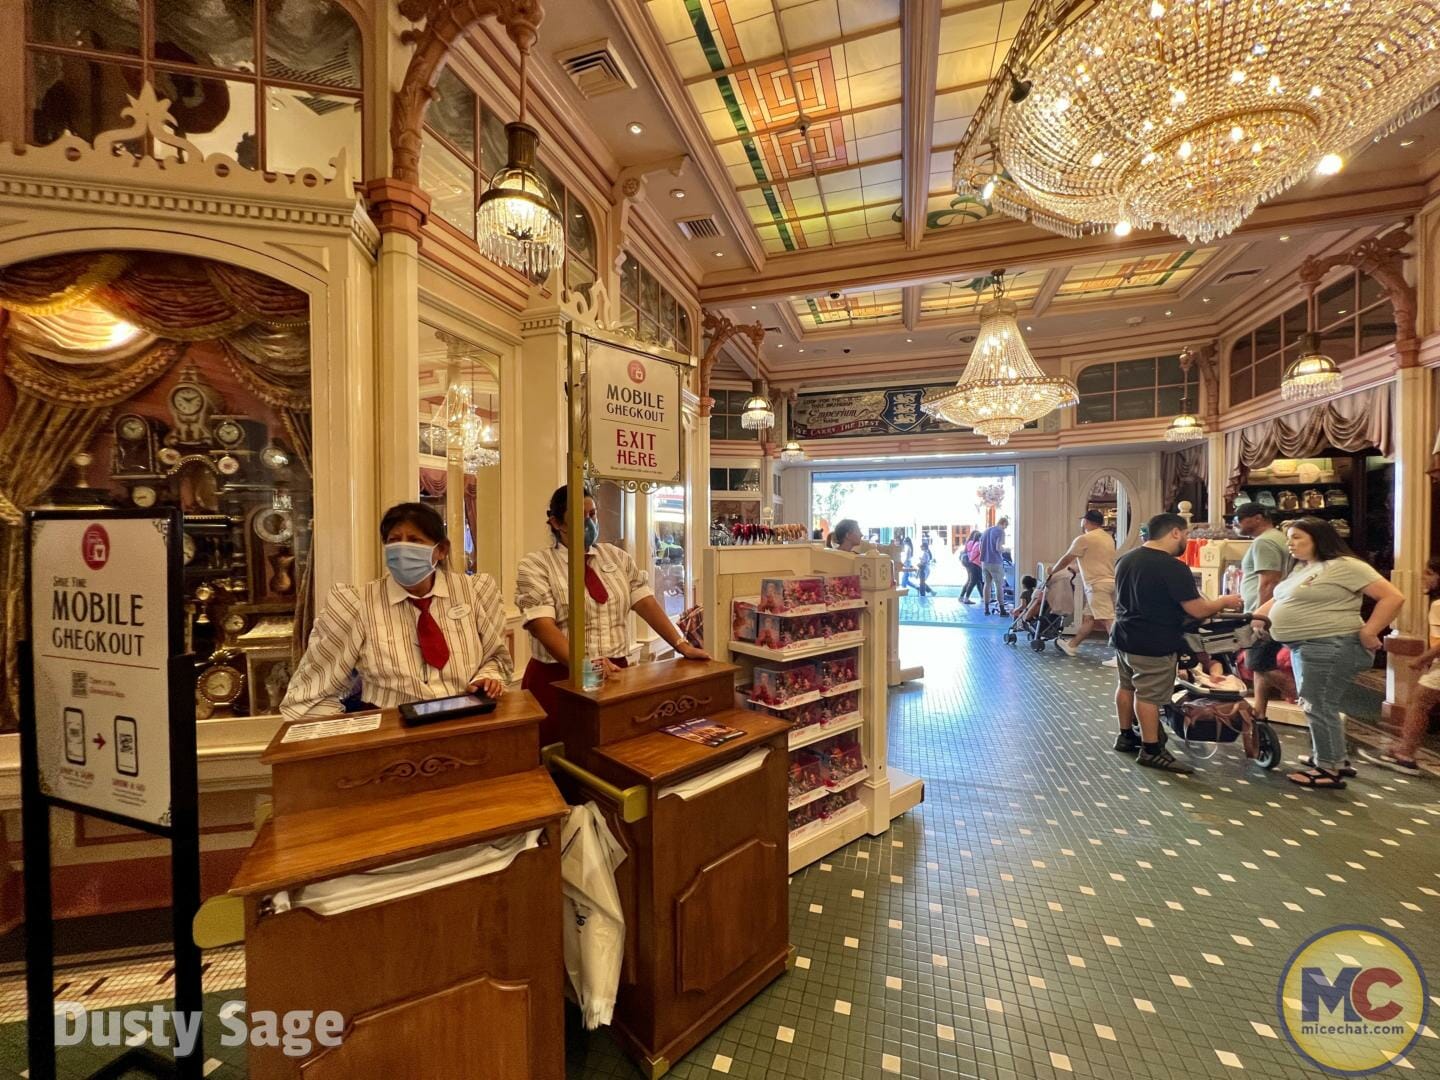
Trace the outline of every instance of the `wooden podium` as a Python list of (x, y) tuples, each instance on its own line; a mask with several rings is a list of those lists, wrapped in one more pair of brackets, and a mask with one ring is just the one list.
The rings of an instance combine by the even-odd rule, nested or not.
[[(626, 668), (597, 691), (584, 691), (567, 682), (558, 685), (564, 714), (565, 758), (605, 783), (601, 788), (580, 778), (563, 781), (576, 801), (595, 799), (627, 855), (616, 876), (626, 920), (625, 953), (613, 1028), (620, 1042), (652, 1077), (658, 1077), (786, 968), (788, 957), (786, 722), (734, 706), (734, 665), (679, 660)], [(703, 717), (746, 733), (713, 749), (657, 730), (670, 724)], [(686, 798), (668, 789), (731, 765), (761, 747), (770, 751), (758, 769)], [(638, 787), (645, 789), (648, 814), (627, 823), (612, 789)]]
[[(248, 1010), (336, 1010), (346, 1021), (340, 1046), (314, 1048), (307, 1057), (286, 1057), (280, 1047), (250, 1047), (250, 1075), (258, 1080), (353, 1080), (360, 1077), (482, 1077), (560, 1080), (564, 1076), (563, 961), (559, 829), (567, 808), (539, 759), (538, 724), (543, 714), (529, 693), (510, 692), (493, 713), (407, 729), (394, 712), (383, 712), (375, 730), (285, 743), (286, 725), (261, 758), (273, 767), (276, 815), (262, 827), (231, 888), (245, 903)], [(521, 834), (540, 829), (539, 846), (521, 851), (505, 869), (325, 917), (300, 906), (276, 913), (275, 897), (315, 883)]]

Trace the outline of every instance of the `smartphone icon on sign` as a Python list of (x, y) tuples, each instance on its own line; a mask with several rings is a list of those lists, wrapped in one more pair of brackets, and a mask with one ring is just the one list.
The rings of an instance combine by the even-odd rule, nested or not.
[(68, 706), (63, 713), (66, 758), (69, 763), (82, 766), (86, 763), (85, 725), (83, 711)]
[(116, 716), (114, 723), (114, 736), (116, 759), (116, 768), (119, 773), (132, 777), (138, 775), (138, 737), (136, 721), (132, 717)]

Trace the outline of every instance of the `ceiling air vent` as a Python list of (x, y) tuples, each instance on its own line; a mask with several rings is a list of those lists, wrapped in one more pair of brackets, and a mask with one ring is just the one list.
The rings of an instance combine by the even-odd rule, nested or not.
[(702, 215), (700, 216), (677, 219), (676, 224), (682, 235), (689, 240), (716, 238), (722, 235), (718, 224), (712, 215)]
[(1216, 282), (1217, 286), (1226, 284), (1246, 281), (1260, 274), (1260, 268), (1238, 270), (1227, 273)]
[(588, 99), (623, 89), (634, 89), (636, 84), (609, 39), (599, 39), (589, 43), (555, 53), (556, 59), (582, 93)]

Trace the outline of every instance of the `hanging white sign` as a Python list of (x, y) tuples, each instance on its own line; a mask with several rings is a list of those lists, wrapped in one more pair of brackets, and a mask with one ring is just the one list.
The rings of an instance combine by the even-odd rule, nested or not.
[(680, 367), (664, 360), (591, 339), (587, 341), (587, 391), (586, 400), (591, 476), (614, 481), (671, 484), (681, 482), (682, 383)]
[(34, 520), (31, 533), (30, 594), (37, 752), (42, 793), (53, 799), (157, 825), (170, 825), (171, 792), (169, 663), (170, 659), (168, 519), (115, 517)]

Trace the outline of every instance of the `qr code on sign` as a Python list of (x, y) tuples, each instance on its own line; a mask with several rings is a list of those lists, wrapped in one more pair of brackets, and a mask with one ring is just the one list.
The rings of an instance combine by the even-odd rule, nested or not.
[(81, 670), (72, 670), (71, 677), (71, 696), (75, 698), (83, 698), (88, 697), (88, 672)]

